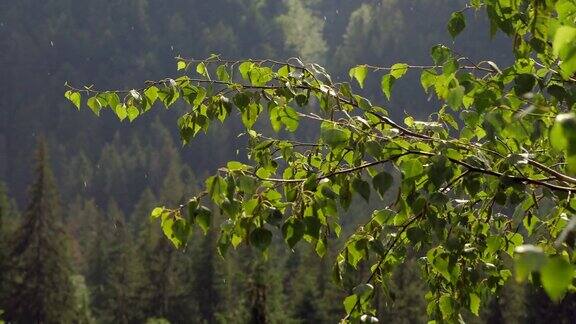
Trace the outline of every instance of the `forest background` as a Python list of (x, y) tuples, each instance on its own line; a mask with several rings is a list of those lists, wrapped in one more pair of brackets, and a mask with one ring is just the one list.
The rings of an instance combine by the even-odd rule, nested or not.
[[(384, 66), (400, 60), (416, 64), (429, 64), (429, 48), (438, 43), (452, 44), (457, 51), (474, 59), (487, 57), (498, 64), (512, 61), (509, 43), (497, 36), (491, 40), (482, 14), (470, 16), (467, 30), (454, 44), (444, 26), (451, 12), (465, 6), (465, 1), (450, 0), (356, 1), (334, 0), (260, 0), (174, 1), (143, 0), (78, 2), (69, 0), (21, 1), (0, 1), (0, 182), (0, 260), (3, 270), (15, 262), (10, 257), (24, 216), (38, 198), (28, 186), (39, 181), (32, 171), (36, 162), (36, 176), (53, 171), (55, 180), (42, 183), (60, 194), (50, 195), (64, 230), (65, 253), (58, 256), (70, 275), (70, 288), (50, 287), (70, 306), (65, 314), (55, 305), (54, 313), (81, 322), (119, 322), (168, 321), (173, 323), (198, 322), (256, 322), (264, 317), (269, 322), (337, 323), (344, 313), (341, 299), (347, 294), (330, 284), (330, 262), (319, 262), (311, 249), (297, 246), (293, 253), (281, 242), (276, 242), (267, 260), (248, 248), (238, 249), (222, 260), (215, 252), (215, 234), (198, 232), (186, 250), (176, 251), (149, 219), (150, 210), (157, 204), (175, 205), (192, 195), (202, 178), (230, 160), (243, 158), (240, 122), (228, 122), (225, 128), (214, 129), (183, 148), (175, 127), (179, 106), (167, 113), (151, 112), (129, 125), (120, 123), (112, 113), (95, 120), (88, 109), (76, 113), (62, 95), (64, 83), (107, 85), (111, 88), (129, 88), (143, 80), (152, 80), (172, 74), (175, 66), (174, 56), (204, 58), (215, 52), (229, 58), (279, 58), (300, 57), (303, 61), (320, 63), (338, 79), (348, 79), (348, 68), (360, 63)], [(493, 300), (479, 318), (471, 317), (470, 322), (523, 322), (560, 321), (573, 312), (576, 296), (568, 295), (560, 305), (552, 304), (541, 290), (509, 283), (498, 300)], [(378, 297), (378, 313), (382, 322), (407, 323), (426, 322), (424, 290), (417, 267), (409, 262), (398, 270), (388, 293)], [(409, 75), (396, 85), (395, 96), (387, 105), (393, 117), (401, 119), (406, 112), (423, 119), (436, 109), (435, 102), (412, 88), (419, 87), (417, 76)], [(1, 280), (0, 285), (0, 307), (9, 315), (19, 313), (14, 288)], [(345, 230), (351, 230), (366, 217), (368, 206), (358, 199), (345, 219)], [(379, 85), (368, 80), (365, 95), (377, 97)], [(33, 157), (40, 138), (45, 139), (48, 155), (42, 149)], [(0, 271), (0, 280), (9, 275)]]

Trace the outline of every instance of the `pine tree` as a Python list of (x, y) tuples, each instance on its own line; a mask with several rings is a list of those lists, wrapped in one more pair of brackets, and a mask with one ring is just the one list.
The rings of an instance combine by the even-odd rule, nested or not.
[(140, 200), (136, 205), (130, 218), (134, 224), (140, 255), (142, 259), (144, 272), (143, 284), (140, 288), (140, 294), (145, 312), (146, 318), (164, 318), (174, 322), (180, 322), (188, 320), (196, 315), (194, 303), (189, 296), (191, 283), (192, 272), (189, 267), (190, 259), (188, 255), (174, 249), (170, 242), (163, 235), (157, 223), (150, 221), (149, 215), (155, 200), (153, 193), (147, 188), (142, 194)]
[(94, 323), (95, 321), (92, 315), (92, 311), (90, 305), (90, 295), (88, 287), (86, 285), (85, 278), (81, 275), (73, 275), (72, 280), (74, 290), (75, 306), (74, 310), (75, 314), (75, 322), (79, 324), (85, 324)]
[[(97, 316), (99, 311), (105, 308), (106, 297), (104, 291), (104, 287), (106, 283), (106, 273), (107, 269), (110, 265), (109, 255), (113, 234), (110, 230), (112, 222), (107, 222), (107, 218), (103, 215), (98, 216), (93, 225), (93, 232), (90, 236), (95, 238), (91, 240), (86, 252), (86, 265), (85, 269), (86, 283), (90, 289), (91, 293), (91, 305)], [(88, 239), (86, 237), (82, 239)]]
[(72, 272), (71, 265), (71, 260), (68, 253), (68, 238), (63, 228), (59, 211), (59, 199), (54, 179), (49, 165), (46, 144), (40, 139), (36, 155), (35, 179), (30, 189), (30, 202), (25, 212), (22, 223), (16, 232), (10, 254), (11, 262), (8, 286), (8, 294), (2, 306), (6, 312), (5, 318), (9, 321), (21, 323), (54, 323), (58, 322), (69, 323), (73, 321), (74, 297), (74, 291), (71, 281)]
[[(152, 250), (146, 250), (144, 268), (147, 272), (146, 280), (146, 285), (142, 292), (146, 302), (146, 313), (147, 317), (166, 318), (172, 322), (179, 318), (185, 318), (191, 314), (187, 308), (182, 306), (183, 303), (191, 307), (193, 302), (184, 296), (189, 287), (190, 275), (188, 264), (188, 260), (184, 258), (182, 253), (175, 250), (171, 244), (165, 237), (159, 236), (153, 246)], [(150, 226), (157, 226), (155, 223)]]
[(426, 303), (424, 297), (426, 290), (426, 284), (421, 278), (421, 269), (415, 258), (411, 257), (406, 263), (398, 267), (394, 272), (390, 281), (387, 285), (388, 294), (384, 294), (380, 293), (378, 297), (378, 310), (379, 318), (385, 322), (393, 321), (395, 323), (419, 323), (426, 322)]
[(192, 297), (198, 305), (199, 316), (205, 321), (209, 323), (214, 323), (218, 308), (220, 299), (220, 294), (217, 288), (217, 268), (216, 259), (217, 257), (213, 251), (216, 249), (216, 244), (217, 234), (213, 231), (209, 231), (207, 235), (203, 238), (199, 248), (196, 254), (195, 261), (192, 266), (192, 270), (194, 279), (192, 293)]
[(150, 188), (146, 188), (142, 193), (139, 200), (134, 207), (134, 209), (127, 222), (128, 222), (129, 228), (131, 228), (138, 242), (138, 244), (142, 244), (143, 237), (149, 237), (145, 234), (147, 230), (159, 230), (147, 225), (150, 223), (150, 212), (157, 204), (157, 200)]
[(318, 288), (318, 279), (321, 274), (319, 273), (321, 262), (318, 262), (317, 257), (312, 251), (303, 249), (298, 249), (294, 255), (289, 259), (295, 258), (290, 263), (292, 266), (290, 270), (290, 275), (287, 279), (287, 290), (289, 297), (289, 301), (293, 303), (293, 316), (299, 320), (307, 323), (322, 322), (323, 315), (318, 303), (322, 301), (321, 297), (322, 292)]
[(7, 275), (6, 270), (9, 260), (8, 256), (9, 254), (9, 247), (7, 238), (11, 232), (17, 217), (16, 209), (13, 202), (8, 197), (6, 186), (0, 181), (0, 301), (6, 293), (6, 277)]
[(105, 271), (105, 281), (103, 287), (103, 300), (104, 308), (101, 310), (106, 322), (117, 323), (129, 323), (141, 321), (143, 316), (139, 292), (142, 281), (142, 266), (135, 246), (132, 242), (132, 237), (129, 230), (126, 226), (123, 215), (114, 200), (111, 200), (108, 207), (108, 218), (115, 228), (109, 243), (108, 265)]
[(102, 239), (102, 233), (98, 233), (98, 226), (104, 221), (100, 211), (93, 199), (87, 199), (77, 195), (72, 202), (67, 205), (67, 212), (66, 225), (69, 233), (74, 239), (72, 243), (72, 253), (74, 260), (74, 264), (80, 273), (86, 273), (93, 266), (88, 262), (90, 257), (88, 254), (93, 246), (101, 243)]

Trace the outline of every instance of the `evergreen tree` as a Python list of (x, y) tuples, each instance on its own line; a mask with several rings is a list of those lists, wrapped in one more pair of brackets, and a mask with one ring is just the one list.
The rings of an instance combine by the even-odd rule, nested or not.
[(322, 301), (322, 292), (320, 290), (318, 278), (322, 275), (319, 271), (324, 270), (321, 268), (322, 262), (318, 262), (317, 257), (311, 250), (297, 249), (296, 253), (290, 257), (289, 270), (289, 274), (286, 279), (287, 283), (286, 291), (289, 297), (288, 299), (292, 304), (294, 318), (305, 323), (325, 322), (323, 311), (319, 305)]
[(100, 310), (103, 317), (107, 322), (116, 323), (128, 323), (137, 322), (143, 319), (141, 303), (139, 293), (142, 282), (142, 266), (130, 232), (125, 223), (124, 216), (115, 202), (111, 200), (108, 207), (108, 217), (111, 221), (110, 224), (114, 224), (114, 228), (109, 247), (108, 264), (105, 271), (105, 281), (103, 287), (104, 308)]
[(414, 258), (401, 265), (394, 272), (390, 281), (387, 295), (380, 293), (377, 300), (379, 317), (385, 322), (404, 323), (418, 323), (427, 322), (426, 311), (426, 303), (424, 297), (426, 290), (426, 284), (421, 278), (421, 270), (419, 265)]
[(157, 200), (150, 188), (146, 188), (142, 193), (138, 201), (134, 207), (134, 209), (131, 215), (128, 219), (129, 228), (131, 228), (139, 245), (143, 244), (142, 240), (147, 236), (145, 235), (148, 230), (153, 230), (155, 229), (147, 225), (151, 222), (149, 216), (150, 212), (155, 206)]
[[(183, 258), (183, 254), (179, 251), (176, 251), (168, 240), (165, 237), (159, 236), (154, 245), (151, 253), (146, 253), (144, 267), (147, 271), (146, 284), (142, 292), (144, 298), (146, 303), (145, 307), (147, 317), (165, 318), (172, 322), (182, 322), (194, 315), (193, 308), (193, 301), (185, 297), (190, 287), (190, 271), (187, 260)], [(157, 226), (155, 223), (150, 226)]]
[[(278, 17), (278, 22), (283, 31), (285, 40), (285, 46), (297, 55), (307, 61), (321, 63), (325, 61), (325, 55), (328, 49), (322, 33), (324, 26), (324, 21), (320, 18), (315, 16), (305, 5), (305, 1), (299, 0), (290, 0), (285, 1), (286, 7), (286, 13)], [(298, 24), (293, 23), (298, 20)]]
[(203, 238), (199, 248), (195, 255), (194, 263), (192, 264), (193, 280), (193, 288), (191, 291), (199, 313), (199, 316), (208, 323), (213, 323), (218, 310), (221, 298), (217, 282), (219, 274), (217, 267), (217, 255), (213, 252), (216, 248), (216, 242), (217, 234), (212, 230)]
[(85, 324), (94, 323), (95, 319), (93, 318), (90, 303), (90, 295), (89, 290), (86, 284), (85, 279), (82, 275), (75, 275), (72, 277), (72, 281), (74, 289), (74, 297), (75, 301), (74, 308), (76, 323), (81, 324)]
[(69, 233), (74, 239), (72, 242), (72, 255), (74, 259), (74, 264), (80, 273), (85, 273), (91, 270), (91, 265), (88, 260), (90, 257), (88, 254), (93, 246), (99, 244), (102, 239), (101, 233), (98, 233), (98, 227), (103, 220), (99, 209), (93, 199), (87, 199), (77, 194), (75, 199), (68, 205), (66, 223)]
[(95, 238), (91, 240), (86, 252), (86, 266), (85, 270), (86, 282), (91, 292), (91, 305), (96, 315), (100, 315), (99, 311), (105, 309), (107, 296), (104, 291), (107, 278), (107, 270), (110, 265), (109, 255), (112, 242), (113, 234), (110, 230), (111, 226), (104, 215), (100, 215), (95, 221), (92, 236)]
[(0, 301), (6, 292), (6, 278), (7, 274), (6, 270), (9, 261), (8, 257), (9, 253), (9, 242), (7, 238), (12, 231), (12, 228), (16, 220), (16, 211), (13, 203), (8, 196), (6, 186), (0, 181)]
[(24, 215), (22, 223), (16, 232), (10, 255), (11, 262), (8, 286), (8, 293), (2, 305), (6, 312), (5, 318), (9, 321), (21, 323), (52, 323), (61, 322), (68, 323), (74, 321), (74, 291), (71, 281), (72, 272), (67, 235), (64, 230), (59, 212), (59, 200), (54, 179), (49, 165), (46, 145), (44, 141), (40, 139), (36, 155), (35, 179), (30, 189), (30, 201)]

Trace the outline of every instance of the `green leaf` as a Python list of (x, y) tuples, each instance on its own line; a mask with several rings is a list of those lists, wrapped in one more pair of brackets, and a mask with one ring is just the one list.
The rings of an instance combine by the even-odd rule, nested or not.
[(304, 235), (305, 228), (304, 224), (301, 220), (293, 218), (289, 218), (284, 224), (282, 228), (283, 237), (288, 245), (292, 248), (301, 240)]
[(450, 107), (455, 110), (459, 108), (462, 104), (465, 89), (461, 86), (456, 86), (450, 90), (448, 95), (447, 102)]
[(200, 62), (197, 66), (196, 68), (196, 72), (203, 76), (207, 77), (208, 75), (207, 69), (205, 64), (203, 63), (205, 62)]
[(244, 110), (250, 103), (250, 96), (246, 93), (239, 93), (235, 95), (233, 99), (234, 104), (241, 110)]
[(408, 238), (411, 242), (415, 244), (423, 241), (426, 237), (426, 232), (420, 228), (418, 227), (412, 227), (407, 230), (406, 234)]
[(570, 141), (576, 138), (576, 129), (573, 127), (576, 126), (576, 115), (573, 113), (568, 113), (564, 114), (557, 115), (554, 125), (551, 130), (550, 137), (551, 146), (559, 150), (566, 150), (569, 146), (571, 144)]
[(107, 104), (114, 110), (119, 104), (120, 106), (120, 100), (118, 95), (114, 92), (109, 92), (103, 95), (106, 97)]
[(150, 217), (154, 219), (154, 218), (158, 218), (164, 213), (165, 209), (164, 207), (157, 207), (152, 210)]
[(470, 293), (469, 295), (470, 301), (469, 309), (474, 315), (478, 316), (479, 314), (480, 305), (481, 301), (478, 295), (474, 293)]
[(212, 213), (207, 207), (203, 206), (201, 206), (197, 211), (195, 220), (197, 224), (198, 224), (205, 234), (207, 234), (211, 224)]
[(517, 95), (522, 95), (527, 93), (531, 91), (535, 85), (536, 83), (536, 78), (531, 74), (524, 73), (517, 75), (514, 80), (514, 89)]
[(569, 113), (565, 114), (561, 114), (557, 116), (554, 124), (550, 132), (550, 142), (552, 147), (558, 150), (565, 152), (568, 169), (572, 173), (576, 173), (576, 115), (573, 113)]
[(131, 122), (135, 119), (137, 118), (140, 113), (140, 112), (135, 106), (131, 105), (127, 107), (127, 112), (130, 123)]
[(230, 161), (228, 162), (227, 163), (227, 168), (230, 172), (231, 171), (248, 170), (249, 168), (250, 167), (240, 162), (234, 161)]
[(392, 88), (396, 79), (390, 74), (386, 74), (382, 77), (381, 84), (381, 89), (386, 96), (388, 100), (391, 98), (391, 94)]
[(462, 12), (458, 11), (453, 13), (452, 14), (448, 22), (447, 28), (452, 38), (454, 38), (458, 35), (464, 30), (466, 26), (466, 22), (464, 14)]
[(327, 144), (332, 147), (336, 147), (341, 146), (346, 144), (350, 138), (351, 134), (350, 130), (341, 127), (330, 122), (323, 122), (321, 125), (321, 137), (323, 141)]
[(260, 250), (263, 251), (267, 250), (272, 240), (272, 232), (264, 228), (256, 228), (250, 235), (250, 240), (251, 244)]
[(365, 65), (359, 65), (349, 70), (349, 76), (352, 78), (356, 79), (356, 80), (362, 89), (363, 88), (365, 79), (366, 79), (367, 73), (367, 66)]
[(216, 71), (217, 76), (220, 81), (226, 82), (230, 81), (230, 76), (225, 65), (219, 65)]
[(423, 70), (421, 76), (420, 81), (422, 86), (426, 93), (427, 93), (429, 88), (435, 84), (437, 76), (433, 70)]
[(454, 312), (453, 306), (452, 299), (450, 296), (446, 295), (442, 295), (440, 298), (439, 302), (439, 306), (444, 319), (446, 319), (450, 317)]
[(279, 132), (281, 129), (282, 124), (281, 122), (281, 118), (280, 113), (279, 115), (280, 110), (279, 106), (275, 105), (274, 105), (269, 108), (269, 116), (271, 124), (272, 127), (275, 132)]
[(408, 69), (408, 64), (402, 63), (397, 63), (393, 65), (392, 66), (390, 70), (390, 75), (396, 79), (398, 79), (405, 75)]
[(545, 256), (541, 248), (531, 245), (524, 245), (516, 247), (515, 252), (515, 277), (518, 282), (522, 282), (526, 280), (532, 272), (537, 271), (541, 268), (545, 261)]
[(347, 314), (350, 314), (354, 308), (358, 300), (358, 297), (355, 295), (351, 295), (347, 297), (346, 297), (343, 302), (344, 307)]
[(187, 65), (185, 61), (181, 60), (178, 60), (177, 63), (177, 69), (178, 71), (186, 69)]
[(372, 220), (376, 221), (380, 226), (382, 226), (389, 223), (394, 217), (397, 213), (394, 211), (390, 209), (381, 209), (383, 210), (378, 210), (373, 213), (372, 216)]
[(123, 121), (128, 115), (127, 109), (125, 105), (123, 104), (119, 104), (113, 109), (120, 121)]
[(400, 165), (400, 168), (403, 174), (405, 179), (409, 179), (417, 176), (421, 174), (424, 170), (424, 169), (421, 162), (417, 159), (411, 159), (403, 161)]
[(259, 104), (255, 103), (250, 103), (248, 106), (244, 107), (243, 111), (242, 112), (242, 120), (243, 124), (246, 128), (250, 129), (253, 127), (257, 120), (261, 111), (261, 107)]
[(560, 26), (556, 31), (554, 35), (553, 42), (553, 54), (558, 57), (562, 62), (560, 65), (562, 74), (564, 78), (569, 78), (576, 70), (576, 42), (574, 41), (576, 38), (576, 27), (568, 26)]
[(574, 275), (574, 270), (571, 264), (563, 258), (556, 255), (548, 260), (541, 270), (541, 279), (544, 289), (553, 301), (559, 302), (565, 294), (572, 282)]
[(81, 94), (78, 92), (69, 90), (65, 92), (65, 97), (73, 103), (77, 108), (79, 111), (81, 104)]
[(433, 60), (436, 65), (442, 65), (448, 60), (453, 58), (451, 50), (447, 47), (443, 45), (437, 45), (432, 48), (431, 53)]
[(383, 171), (378, 174), (372, 179), (373, 186), (376, 191), (382, 197), (380, 198), (384, 198), (385, 194), (391, 187), (393, 182), (393, 178), (388, 172), (384, 171)]
[(359, 194), (366, 202), (369, 202), (370, 192), (371, 192), (369, 183), (359, 178), (354, 178), (352, 182), (352, 186), (353, 190)]
[(296, 110), (289, 106), (284, 106), (280, 111), (281, 121), (285, 126), (287, 130), (291, 132), (295, 132), (298, 129), (299, 123), (300, 118), (297, 113)]
[(215, 203), (220, 204), (225, 197), (227, 192), (227, 183), (222, 177), (218, 176), (213, 176), (208, 178), (205, 182), (206, 188), (210, 197)]
[(152, 106), (157, 99), (158, 97), (158, 88), (154, 86), (150, 86), (150, 87), (145, 90), (144, 89), (144, 94), (150, 104)]
[(241, 63), (238, 68), (244, 80), (250, 81), (249, 73), (254, 65), (252, 62), (246, 61), (242, 63)]
[(88, 99), (87, 102), (88, 107), (91, 109), (96, 116), (99, 116), (100, 110), (101, 110), (103, 106), (100, 98), (99, 98), (95, 96)]

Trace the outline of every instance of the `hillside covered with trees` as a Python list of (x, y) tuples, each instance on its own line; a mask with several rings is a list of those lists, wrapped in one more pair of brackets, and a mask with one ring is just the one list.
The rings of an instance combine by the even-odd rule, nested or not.
[[(528, 70), (522, 73), (542, 78), (508, 76), (509, 81), (495, 71), (533, 56), (534, 42), (518, 50), (519, 38), (505, 36), (520, 29), (512, 23), (495, 26), (484, 10), (474, 10), (467, 1), (449, 0), (338, 0), (92, 1), (48, 0), (41, 2), (0, 0), (0, 69), (2, 73), (0, 103), (0, 319), (12, 323), (334, 323), (344, 318), (356, 322), (353, 314), (366, 296), (354, 289), (365, 277), (373, 278), (369, 254), (358, 247), (359, 259), (333, 267), (351, 237), (370, 226), (374, 210), (386, 210), (404, 196), (406, 223), (394, 220), (383, 232), (403, 228), (397, 236), (414, 244), (385, 264), (387, 280), (370, 292), (371, 313), (383, 323), (425, 323), (432, 317), (476, 323), (571, 323), (576, 316), (573, 285), (558, 298), (542, 287), (535, 265), (532, 284), (513, 279), (514, 257), (504, 256), (506, 250), (539, 242), (527, 240), (517, 245), (514, 238), (547, 230), (549, 214), (562, 220), (548, 233), (568, 235), (564, 257), (573, 260), (573, 233), (564, 230), (575, 211), (570, 168), (563, 179), (536, 178), (535, 182), (568, 189), (562, 198), (536, 188), (530, 198), (519, 195), (513, 177), (532, 176), (519, 152), (549, 133), (533, 131), (532, 137), (522, 137), (504, 127), (512, 115), (490, 115), (484, 137), (505, 143), (490, 149), (508, 156), (497, 166), (517, 172), (492, 171), (500, 182), (488, 183), (473, 177), (463, 185), (462, 193), (492, 202), (488, 204), (458, 200), (446, 214), (489, 213), (488, 222), (511, 236), (499, 241), (485, 237), (498, 262), (484, 258), (483, 266), (494, 266), (498, 273), (481, 284), (499, 291), (496, 296), (471, 292), (460, 300), (438, 295), (453, 288), (436, 287), (437, 297), (428, 293), (433, 285), (423, 273), (427, 271), (457, 287), (477, 284), (453, 272), (455, 261), (438, 259), (446, 265), (421, 266), (428, 247), (445, 239), (446, 248), (474, 253), (462, 242), (450, 241), (452, 232), (465, 237), (469, 219), (457, 219), (450, 227), (439, 218), (426, 229), (404, 233), (424, 196), (430, 206), (443, 197), (418, 193), (435, 191), (449, 197), (448, 187), (488, 162), (483, 157), (458, 165), (469, 171), (427, 170), (455, 180), (430, 180), (435, 187), (424, 188), (414, 179), (437, 161), (416, 164), (398, 155), (401, 172), (394, 173), (394, 166), (353, 179), (327, 179), (344, 174), (341, 163), (359, 167), (341, 153), (347, 140), (374, 157), (380, 140), (397, 138), (387, 127), (373, 139), (360, 125), (379, 121), (354, 119), (353, 109), (344, 107), (328, 119), (344, 128), (326, 126), (330, 88), (315, 88), (313, 79), (326, 85), (354, 84), (349, 90), (338, 88), (337, 101), (365, 111), (380, 107), (391, 120), (404, 121), (398, 133), (435, 143), (483, 122), (457, 110), (468, 104), (491, 106), (496, 96), (512, 91), (517, 97), (501, 105), (520, 110), (537, 85), (547, 89), (541, 103), (550, 101), (551, 110), (525, 109), (525, 115), (569, 113), (574, 93), (573, 77)], [(421, 91), (426, 82), (418, 72), (433, 67), (445, 75), (465, 67), (486, 69), (503, 92), (475, 96), (473, 76), (458, 80), (466, 94), (442, 96), (438, 79), (427, 84), (435, 91)], [(254, 158), (261, 165), (291, 166), (280, 179), (295, 183), (302, 177), (302, 197), (284, 188), (276, 199), (261, 193), (249, 176), (249, 165)], [(281, 103), (275, 83), (279, 80), (295, 85), (294, 95), (285, 95), (295, 108), (311, 106), (311, 120), (267, 106), (267, 114), (278, 116), (258, 119), (249, 113), (262, 101)], [(234, 236), (229, 216), (264, 207), (266, 218), (242, 227), (246, 237)], [(179, 75), (189, 71), (205, 81), (229, 85), (229, 89), (212, 86), (187, 88)], [(309, 190), (320, 212), (302, 207), (302, 221), (288, 215)], [(174, 213), (167, 210), (178, 206), (195, 227), (165, 225)], [(211, 116), (188, 114), (210, 99), (220, 110)], [(558, 6), (572, 18), (576, 11), (564, 1), (547, 1), (543, 8)], [(448, 158), (458, 160), (457, 149), (419, 145), (419, 151), (453, 149)], [(153, 98), (164, 105), (146, 106), (147, 90), (157, 85)], [(340, 216), (337, 222), (315, 223), (314, 217), (330, 219), (327, 210)], [(276, 179), (274, 172), (254, 172), (254, 180)], [(312, 178), (302, 170), (320, 169), (327, 163), (323, 176)], [(305, 150), (301, 155), (295, 147), (324, 146), (331, 152)], [(467, 302), (459, 318), (445, 310)], [(429, 50), (441, 42), (451, 48), (450, 54)], [(192, 197), (210, 196), (205, 209)], [(555, 150), (573, 150), (569, 143), (555, 143)], [(250, 189), (269, 205), (248, 199)], [(260, 69), (272, 62), (271, 79)], [(412, 185), (397, 183), (411, 173)], [(219, 127), (209, 127), (205, 118), (212, 118)], [(209, 177), (224, 170), (233, 176)], [(448, 131), (438, 129), (436, 114)], [(522, 205), (532, 205), (519, 212), (511, 206)], [(534, 128), (544, 129), (550, 125), (534, 122)], [(515, 1), (470, 1), (474, 4)], [(573, 167), (570, 153), (563, 164)], [(112, 109), (97, 101), (100, 94)], [(260, 64), (242, 70), (245, 62)], [(295, 78), (291, 66), (303, 71)], [(465, 17), (464, 27), (454, 11)], [(259, 127), (265, 135), (249, 133)], [(329, 188), (324, 179), (339, 183)], [(130, 92), (144, 83), (143, 91)], [(312, 65), (317, 73), (305, 74)], [(301, 237), (293, 240), (300, 225)], [(83, 106), (78, 112), (70, 102)], [(348, 116), (359, 124), (344, 122)], [(575, 33), (565, 42), (574, 43)], [(164, 91), (172, 81), (173, 91)], [(134, 106), (119, 103), (138, 101)]]

